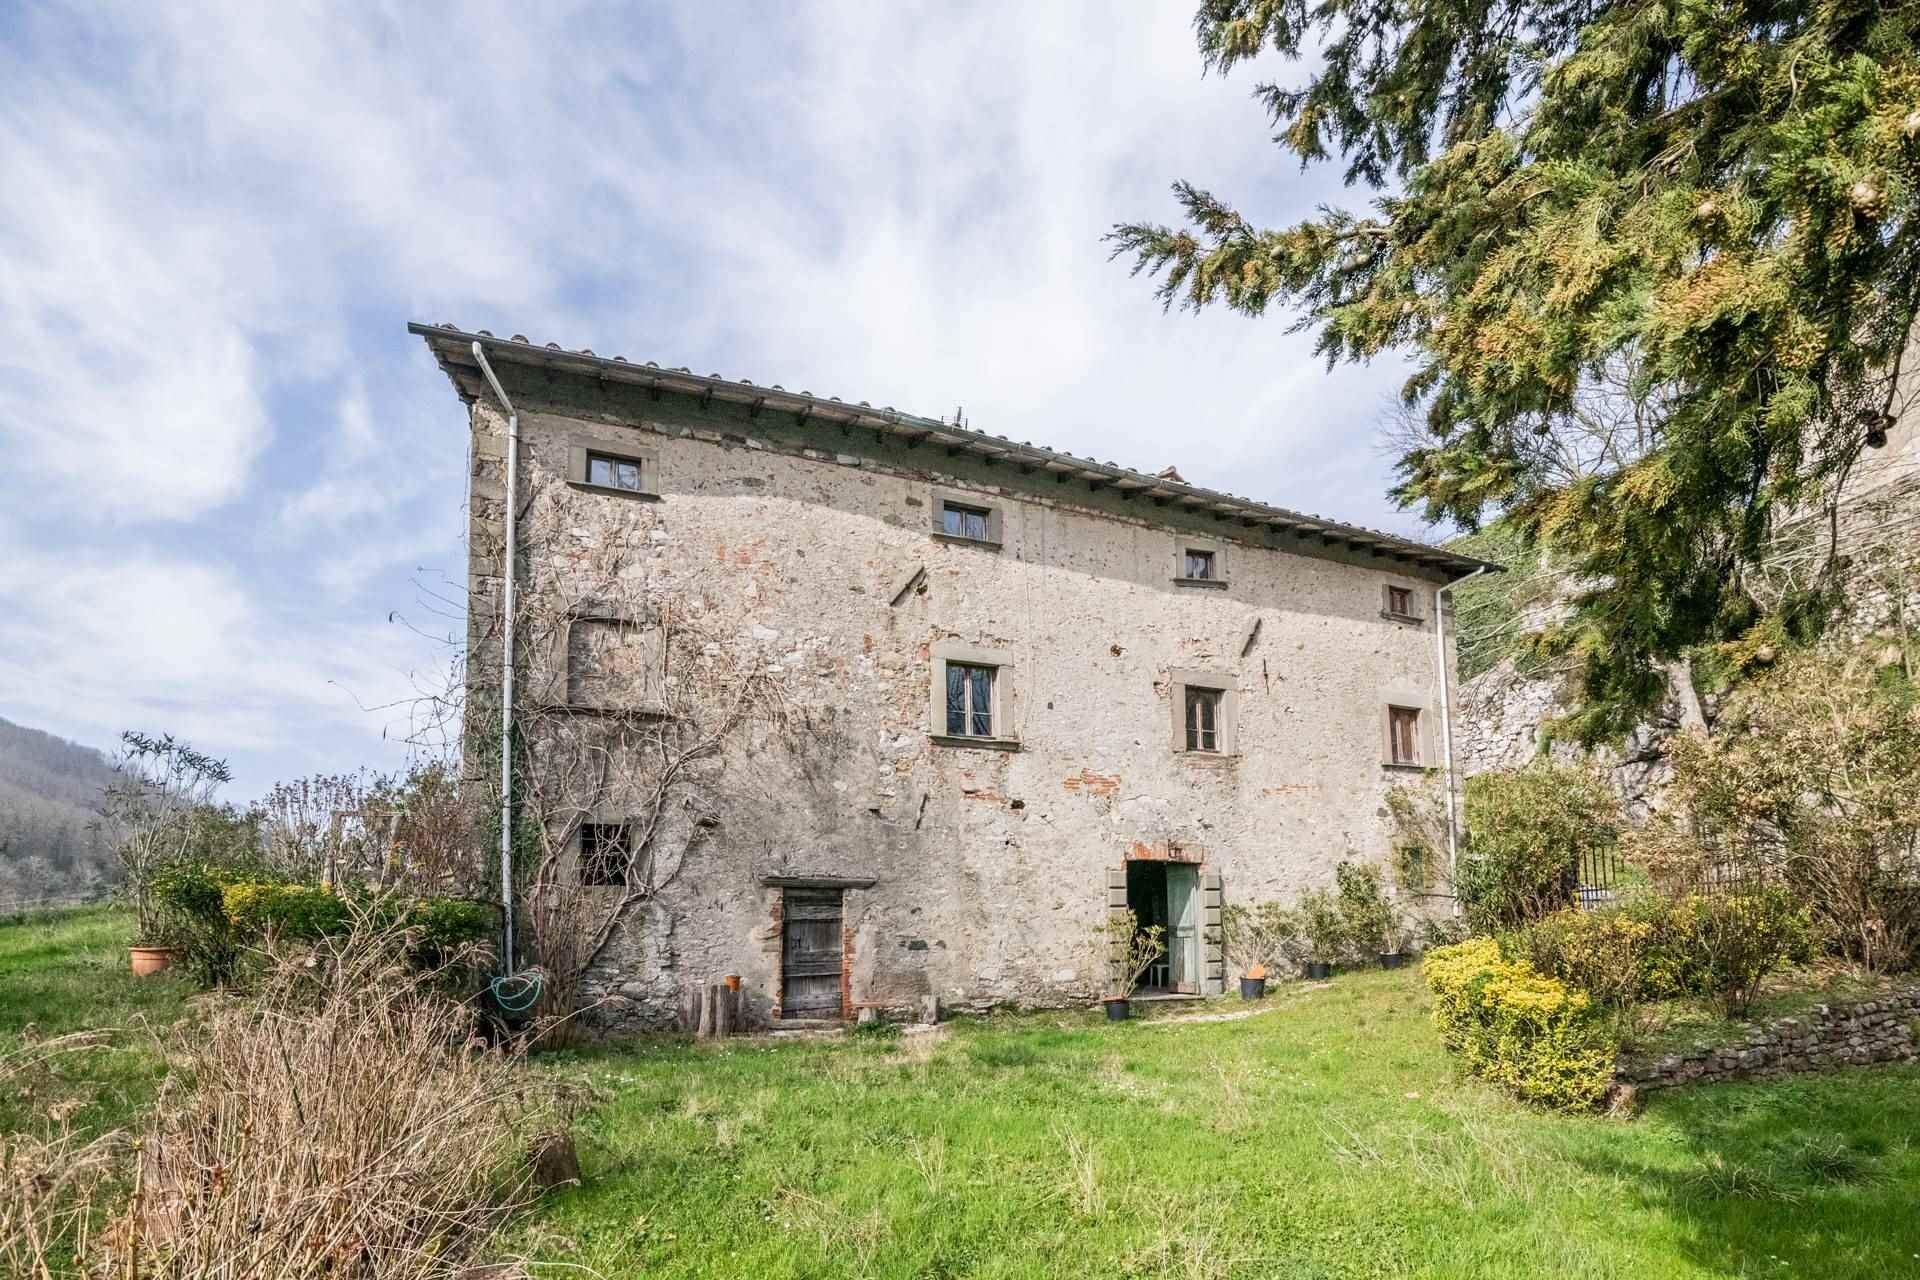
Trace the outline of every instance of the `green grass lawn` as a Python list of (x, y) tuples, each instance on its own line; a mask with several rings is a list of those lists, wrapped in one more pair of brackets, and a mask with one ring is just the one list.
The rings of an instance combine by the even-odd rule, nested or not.
[[(604, 1276), (853, 1276), (1538, 1277), (1920, 1277), (1920, 1067), (1880, 1067), (1770, 1084), (1709, 1086), (1659, 1096), (1634, 1120), (1543, 1115), (1459, 1077), (1432, 1032), (1416, 972), (1344, 976), (1328, 987), (1282, 985), (1257, 1016), (1231, 1021), (1107, 1025), (1095, 1015), (1024, 1016), (960, 1022), (934, 1036), (709, 1045), (672, 1041), (543, 1056), (540, 1069), (592, 1079), (602, 1098), (580, 1123), (587, 1185), (554, 1194), (512, 1228), (499, 1252), (591, 1266)], [(163, 1062), (141, 1024), (165, 1025), (188, 1010), (186, 983), (126, 973), (127, 918), (98, 910), (0, 926), (0, 1050), (35, 1034), (109, 1026), (113, 1050), (63, 1064), (63, 1087), (96, 1100), (81, 1117), (89, 1126), (122, 1124), (153, 1097)], [(19, 1120), (17, 1100), (0, 1098), (0, 1127)], [(1204, 1005), (1207, 1014), (1241, 1010), (1233, 1000)]]
[[(163, 1057), (153, 1036), (180, 1018), (192, 986), (170, 974), (135, 979), (129, 971), (127, 946), (134, 929), (131, 914), (118, 908), (95, 907), (0, 922), (0, 1053), (19, 1047), (25, 1037), (40, 1039), (83, 1031), (98, 1031), (106, 1044), (99, 1050), (60, 1056), (51, 1061), (55, 1091), (85, 1103), (71, 1118), (83, 1132), (122, 1126), (152, 1099), (164, 1074)], [(25, 1099), (0, 1095), (0, 1131), (20, 1126)]]
[(1709, 1086), (1658, 1097), (1634, 1120), (1543, 1115), (1458, 1077), (1430, 1027), (1417, 973), (1344, 976), (1325, 989), (1283, 986), (1266, 1011), (1241, 1021), (1107, 1025), (1092, 1016), (1034, 1016), (961, 1023), (941, 1038), (799, 1043), (657, 1044), (548, 1056), (550, 1069), (587, 1073), (606, 1098), (585, 1120), (587, 1184), (556, 1195), (517, 1230), (514, 1246), (537, 1258), (589, 1264), (608, 1276), (1058, 1276), (1433, 1277), (1920, 1276), (1920, 1067), (1876, 1068), (1774, 1084)]

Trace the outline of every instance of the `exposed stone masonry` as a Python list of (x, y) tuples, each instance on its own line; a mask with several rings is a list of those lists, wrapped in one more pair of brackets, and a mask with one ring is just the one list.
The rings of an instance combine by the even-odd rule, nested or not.
[(1871, 1000), (1832, 1005), (1818, 1004), (1805, 1016), (1779, 1018), (1754, 1027), (1745, 1038), (1725, 1045), (1700, 1045), (1690, 1052), (1637, 1061), (1623, 1058), (1616, 1075), (1620, 1082), (1642, 1090), (1706, 1081), (1775, 1077), (1842, 1066), (1913, 1060), (1915, 1056), (1916, 1021), (1920, 1021), (1920, 985), (1893, 991)]

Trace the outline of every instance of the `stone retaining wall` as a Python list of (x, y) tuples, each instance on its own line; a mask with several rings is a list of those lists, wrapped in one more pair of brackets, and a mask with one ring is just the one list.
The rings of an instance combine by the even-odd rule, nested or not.
[(1889, 992), (1875, 999), (1836, 1005), (1817, 1005), (1804, 1016), (1781, 1018), (1753, 1027), (1745, 1038), (1720, 1046), (1699, 1045), (1694, 1051), (1647, 1060), (1622, 1059), (1616, 1079), (1639, 1090), (1703, 1081), (1766, 1078), (1833, 1067), (1915, 1059), (1916, 1020), (1920, 1020), (1920, 985)]

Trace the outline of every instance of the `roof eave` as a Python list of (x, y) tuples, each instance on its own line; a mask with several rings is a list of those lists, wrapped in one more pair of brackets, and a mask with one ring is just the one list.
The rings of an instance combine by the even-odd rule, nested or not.
[(1167, 479), (901, 411), (723, 378), (577, 351), (448, 326), (410, 322), (407, 331), (424, 339), (464, 402), (479, 394), (479, 369), (468, 354), (476, 341), (501, 361), (645, 387), (654, 392), (671, 391), (800, 415), (804, 420), (868, 428), (998, 460), (1009, 460), (1057, 475), (1148, 497), (1155, 503), (1271, 527), (1337, 545), (1462, 574), (1504, 571), (1502, 566), (1375, 531)]

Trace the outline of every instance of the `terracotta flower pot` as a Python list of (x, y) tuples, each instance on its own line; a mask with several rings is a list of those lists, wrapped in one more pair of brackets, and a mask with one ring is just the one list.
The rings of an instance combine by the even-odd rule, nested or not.
[(732, 992), (737, 992), (741, 990), (742, 979), (740, 975), (736, 974), (729, 974), (724, 977), (725, 986)]
[(172, 966), (179, 957), (177, 948), (165, 946), (134, 946), (130, 947), (130, 968), (134, 976), (147, 976), (164, 971)]

